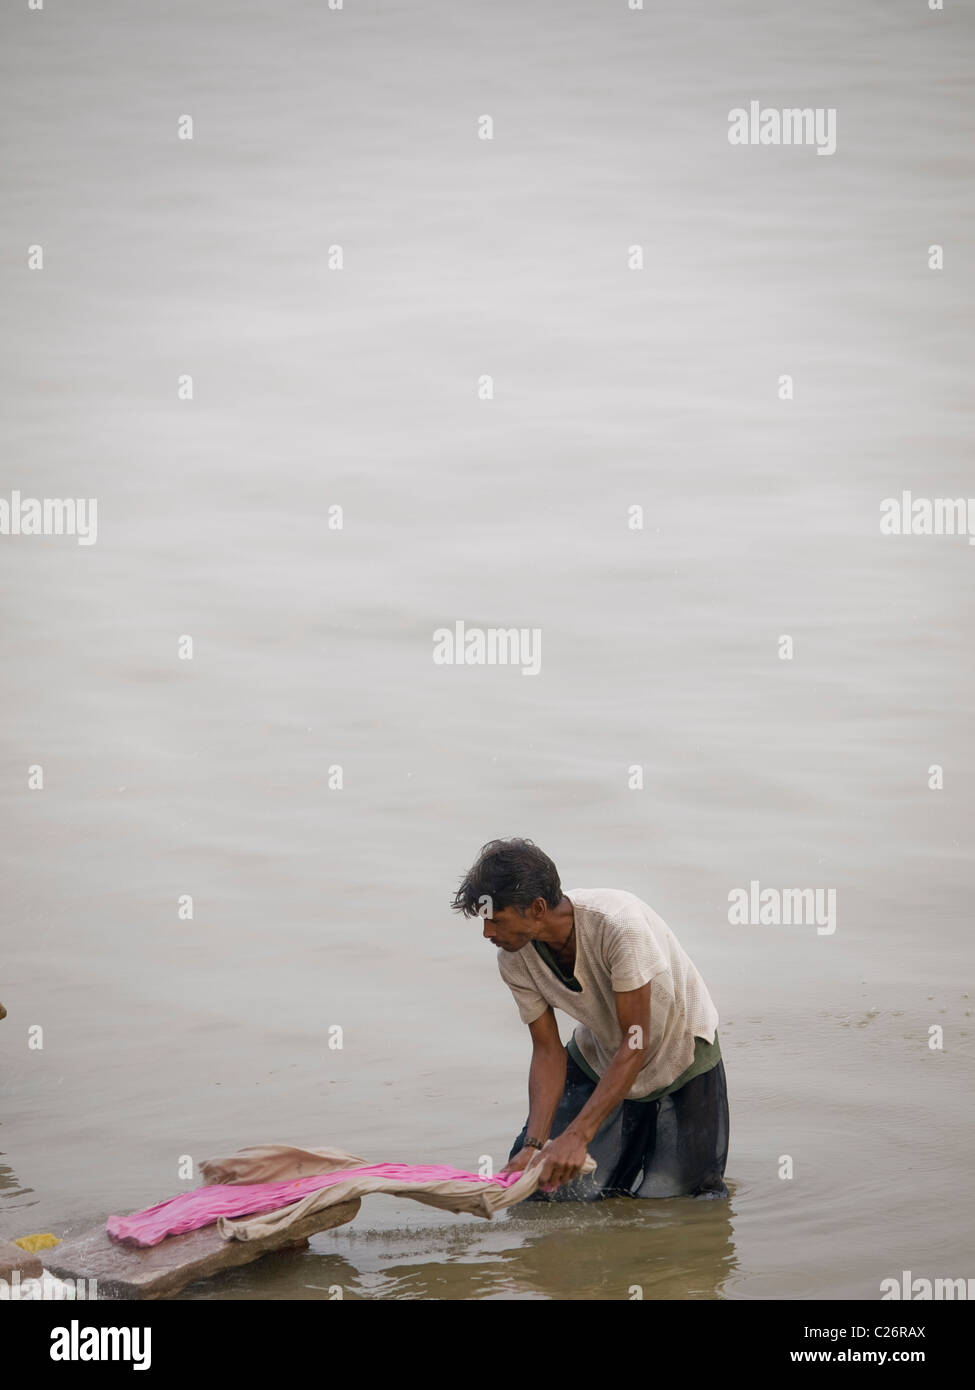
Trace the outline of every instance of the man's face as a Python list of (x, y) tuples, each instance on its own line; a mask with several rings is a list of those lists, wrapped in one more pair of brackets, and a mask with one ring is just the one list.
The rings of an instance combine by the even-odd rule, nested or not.
[(532, 938), (532, 920), (526, 913), (515, 907), (509, 907), (504, 909), (495, 911), (493, 916), (484, 918), (483, 937), (507, 952), (515, 952), (523, 948)]

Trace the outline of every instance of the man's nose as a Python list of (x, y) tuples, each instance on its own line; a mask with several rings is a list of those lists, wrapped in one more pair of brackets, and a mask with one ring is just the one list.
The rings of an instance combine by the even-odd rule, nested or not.
[(495, 932), (492, 922), (486, 920), (483, 933), (484, 939), (493, 940)]

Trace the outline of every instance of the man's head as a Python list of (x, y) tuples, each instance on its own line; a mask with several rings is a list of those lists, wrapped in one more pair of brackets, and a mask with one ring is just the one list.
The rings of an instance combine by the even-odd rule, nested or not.
[(531, 940), (539, 937), (552, 911), (559, 906), (563, 896), (558, 872), (552, 860), (529, 839), (514, 838), (492, 841), (484, 845), (475, 863), (467, 873), (454, 898), (452, 907), (468, 917), (484, 918), (483, 937), (506, 951), (519, 951)]

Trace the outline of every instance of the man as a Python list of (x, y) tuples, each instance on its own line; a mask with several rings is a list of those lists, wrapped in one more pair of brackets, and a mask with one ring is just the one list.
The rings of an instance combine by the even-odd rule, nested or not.
[[(593, 1200), (611, 1195), (728, 1197), (723, 1178), (728, 1148), (729, 1124), (725, 1076), (717, 1033), (718, 1015), (703, 980), (664, 921), (636, 895), (609, 889), (563, 891), (553, 861), (528, 839), (508, 839), (488, 842), (455, 894), (453, 909), (484, 919), (483, 937), (498, 948), (498, 966), (532, 1038), (528, 1120), (513, 1146), (504, 1173), (521, 1170), (546, 1143), (541, 1185), (558, 1200)], [(562, 1045), (554, 1013), (556, 1007), (579, 1022), (567, 1047)], [(580, 1178), (587, 1150), (597, 1162), (596, 1173)]]

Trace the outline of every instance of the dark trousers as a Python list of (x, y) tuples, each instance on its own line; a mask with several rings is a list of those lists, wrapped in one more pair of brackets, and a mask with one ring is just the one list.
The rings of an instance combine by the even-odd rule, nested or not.
[[(713, 1068), (686, 1083), (682, 1088), (654, 1102), (624, 1101), (608, 1115), (587, 1148), (598, 1165), (594, 1173), (579, 1178), (552, 1193), (537, 1192), (527, 1200), (590, 1201), (615, 1196), (662, 1198), (684, 1195), (705, 1198), (723, 1198), (729, 1195), (723, 1180), (729, 1144), (729, 1113), (723, 1061), (719, 1061)], [(597, 1086), (568, 1055), (566, 1081), (550, 1134), (554, 1138), (563, 1132), (580, 1112)], [(509, 1158), (519, 1151), (527, 1134), (527, 1124), (513, 1144)]]

